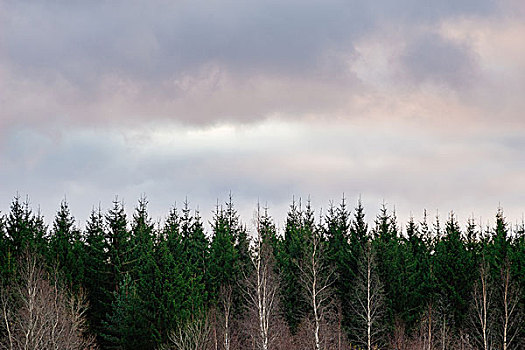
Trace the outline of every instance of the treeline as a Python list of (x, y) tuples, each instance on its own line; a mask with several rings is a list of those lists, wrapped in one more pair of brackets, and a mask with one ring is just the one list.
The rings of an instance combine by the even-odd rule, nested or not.
[(185, 203), (181, 209), (172, 208), (162, 223), (154, 222), (148, 214), (146, 198), (141, 198), (132, 214), (125, 213), (123, 202), (115, 200), (109, 210), (94, 209), (81, 231), (66, 202), (62, 204), (49, 228), (41, 215), (18, 197), (13, 200), (9, 212), (0, 217), (0, 260), (1, 298), (0, 349), (85, 349), (98, 347), (102, 349), (368, 349), (523, 349), (525, 332), (525, 232), (523, 223), (512, 227), (507, 223), (502, 210), (498, 208), (493, 225), (481, 226), (471, 219), (462, 227), (452, 212), (443, 223), (439, 217), (429, 219), (425, 211), (421, 221), (411, 218), (403, 228), (399, 224), (394, 213), (383, 206), (369, 227), (361, 201), (351, 210), (344, 199), (323, 213), (315, 212), (309, 202), (292, 201), (283, 231), (279, 233), (267, 209), (257, 206), (255, 217), (246, 224), (241, 221), (230, 196), (225, 205), (217, 205), (208, 233), (198, 212)]

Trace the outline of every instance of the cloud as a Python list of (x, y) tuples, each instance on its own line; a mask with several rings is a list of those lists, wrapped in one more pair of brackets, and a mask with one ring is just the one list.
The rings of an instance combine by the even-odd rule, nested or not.
[[(317, 208), (327, 206), (330, 200), (338, 200), (344, 191), (352, 200), (361, 193), (371, 214), (383, 200), (397, 207), (402, 221), (412, 212), (417, 213), (424, 209), (457, 210), (464, 219), (473, 212), (486, 218), (490, 217), (500, 201), (513, 218), (518, 218), (520, 198), (514, 195), (523, 189), (519, 181), (524, 172), (521, 166), (525, 160), (519, 149), (521, 140), (518, 134), (496, 135), (478, 132), (469, 135), (451, 134), (419, 129), (417, 125), (379, 126), (374, 123), (356, 123), (344, 121), (328, 125), (322, 122), (308, 123), (268, 121), (247, 126), (225, 125), (203, 129), (176, 125), (153, 125), (140, 129), (109, 128), (103, 132), (81, 128), (69, 130), (59, 143), (43, 138), (39, 139), (23, 129), (9, 141), (11, 160), (3, 163), (0, 182), (5, 184), (0, 195), (7, 200), (0, 205), (7, 210), (7, 201), (17, 191), (29, 194), (36, 205), (40, 204), (47, 218), (52, 216), (62, 198), (67, 195), (78, 218), (84, 221), (92, 207), (100, 202), (107, 208), (117, 193), (131, 209), (141, 194), (146, 193), (150, 199), (153, 217), (163, 217), (171, 205), (182, 202), (186, 197), (199, 208), (206, 219), (210, 218), (216, 199), (222, 201), (232, 191), (245, 220), (249, 220), (257, 201), (267, 202), (278, 220), (284, 220), (285, 211), (293, 196), (307, 198), (310, 194)], [(21, 145), (29, 146), (27, 150), (17, 153)]]
[(353, 1), (334, 0), (246, 1), (54, 1), (0, 1), (0, 166), (1, 197), (10, 198), (17, 190), (30, 195), (47, 210), (53, 210), (66, 193), (75, 211), (86, 216), (92, 204), (109, 203), (117, 193), (130, 205), (144, 192), (149, 195), (154, 216), (164, 215), (170, 205), (187, 197), (209, 215), (217, 198), (223, 199), (231, 189), (248, 219), (258, 198), (283, 213), (293, 195), (313, 198), (319, 207), (340, 196), (343, 191), (352, 196), (361, 193), (372, 214), (384, 198), (406, 213), (426, 208), (491, 213), (499, 201), (513, 208), (509, 216), (519, 217), (523, 170), (522, 146), (525, 74), (524, 15), (522, 2), (474, 0), (427, 2), (409, 0)]
[[(231, 120), (252, 122), (278, 113), (295, 117), (313, 113), (334, 114), (347, 107), (347, 101), (367, 94), (368, 89), (353, 72), (352, 66), (359, 57), (354, 44), (387, 26), (414, 23), (412, 29), (437, 26), (442, 20), (467, 16), (487, 16), (498, 10), (491, 1), (464, 1), (431, 3), (383, 0), (378, 2), (330, 0), (326, 1), (252, 1), (164, 1), (144, 2), (140, 1), (86, 2), (2, 1), (0, 72), (3, 76), (0, 89), (9, 105), (1, 114), (12, 123), (38, 123), (58, 118), (63, 122), (95, 124), (111, 121), (122, 122), (155, 119), (179, 120), (191, 124), (206, 124)], [(452, 69), (460, 69), (465, 73), (469, 53), (445, 40), (424, 46), (426, 37), (422, 37), (407, 53), (405, 63), (413, 67), (410, 76), (417, 79), (431, 78), (457, 84), (461, 77), (451, 78)], [(435, 54), (442, 56), (452, 54), (452, 67), (447, 71), (439, 66), (440, 60), (433, 59)], [(437, 70), (431, 73), (424, 73), (425, 68)]]
[(461, 89), (474, 83), (478, 72), (476, 71), (477, 63), (471, 48), (466, 45), (457, 43), (446, 39), (435, 33), (423, 33), (413, 41), (409, 43), (401, 57), (400, 62), (404, 72), (410, 80), (417, 84), (422, 84), (429, 83), (446, 86), (453, 89)]

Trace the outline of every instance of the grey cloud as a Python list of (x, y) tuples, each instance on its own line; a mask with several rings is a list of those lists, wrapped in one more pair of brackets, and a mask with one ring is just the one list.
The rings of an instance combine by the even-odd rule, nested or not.
[(4, 5), (5, 15), (3, 27), (5, 59), (25, 73), (46, 78), (59, 74), (72, 83), (86, 89), (96, 85), (101, 76), (113, 74), (152, 84), (193, 72), (208, 63), (218, 64), (231, 71), (248, 74), (269, 73), (290, 75), (319, 73), (319, 65), (329, 51), (351, 54), (353, 50), (353, 40), (381, 25), (381, 21), (432, 21), (449, 16), (489, 12), (491, 2), (470, 0), (451, 2), (392, 1), (388, 0), (376, 2), (331, 0), (327, 1), (255, 1), (240, 1), (143, 2), (139, 1), (89, 2), (23, 2), (7, 1)]
[(470, 47), (461, 43), (457, 43), (447, 39), (436, 33), (431, 33), (420, 34), (413, 40), (409, 41), (408, 45), (400, 59), (401, 68), (408, 78), (418, 84), (425, 83), (432, 83), (458, 89), (468, 87), (474, 82), (476, 77), (479, 73), (475, 55)]
[(203, 64), (211, 62), (242, 70), (282, 72), (315, 68), (316, 62), (326, 49), (333, 46), (339, 49), (351, 48), (350, 40), (368, 21), (362, 18), (362, 12), (358, 7), (337, 0), (328, 2), (306, 1), (275, 1), (265, 2), (251, 1), (239, 2), (235, 1), (213, 2), (206, 1), (188, 2), (158, 2), (148, 3), (123, 1), (119, 2), (52, 2), (8, 3), (5, 27), (6, 33), (4, 43), (9, 60), (28, 72), (52, 70), (66, 76), (70, 81), (82, 83), (81, 78), (89, 80), (102, 74), (121, 74), (139, 79), (159, 81), (199, 67)]
[[(491, 1), (465, 0), (450, 2), (334, 0), (199, 1), (26, 1), (2, 1), (0, 5), (0, 95), (7, 103), (1, 112), (2, 134), (14, 126), (31, 124), (44, 130), (52, 124), (87, 125), (136, 125), (146, 120), (176, 120), (195, 125), (212, 124), (223, 121), (251, 123), (274, 115), (293, 117), (316, 114), (326, 116), (347, 113), (356, 98), (362, 101), (371, 98), (367, 94), (375, 88), (361, 81), (351, 68), (358, 53), (354, 47), (355, 41), (366, 40), (372, 33), (401, 25), (417, 33), (423, 28), (433, 28), (448, 18), (490, 15), (499, 10)], [(403, 62), (410, 66), (409, 77), (415, 81), (444, 78), (447, 84), (456, 84), (468, 74), (463, 60), (470, 56), (466, 49), (448, 42), (434, 43), (427, 55), (424, 38), (412, 45)], [(457, 78), (432, 59), (434, 55), (453, 54), (453, 68), (462, 70)], [(427, 74), (425, 68), (437, 70)]]
[(426, 23), (441, 20), (445, 18), (450, 18), (475, 15), (480, 16), (497, 13), (503, 10), (498, 6), (498, 2), (493, 0), (484, 0), (480, 1), (474, 0), (464, 0), (456, 1), (450, 0), (438, 1), (424, 0), (426, 1), (410, 0), (403, 0), (397, 1), (386, 0), (382, 1), (376, 1), (370, 2), (370, 9), (384, 20), (387, 19), (394, 19), (409, 23)]

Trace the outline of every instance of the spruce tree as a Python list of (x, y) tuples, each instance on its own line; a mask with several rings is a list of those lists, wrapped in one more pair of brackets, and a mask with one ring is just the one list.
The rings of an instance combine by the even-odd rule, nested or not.
[(511, 244), (509, 234), (509, 230), (502, 209), (498, 207), (495, 226), (492, 231), (488, 244), (491, 268), (492, 272), (492, 278), (496, 280), (500, 278), (501, 271), (509, 260), (509, 256), (511, 248)]
[(115, 199), (113, 202), (113, 206), (108, 212), (105, 217), (106, 225), (106, 237), (105, 237), (108, 256), (108, 261), (110, 268), (110, 280), (112, 283), (111, 291), (117, 291), (125, 274), (130, 271), (131, 267), (130, 260), (131, 251), (130, 238), (130, 234), (127, 227), (127, 219), (123, 203)]
[(356, 262), (353, 258), (352, 254), (353, 252), (350, 243), (350, 214), (347, 209), (344, 195), (340, 204), (336, 209), (331, 203), (325, 218), (325, 234), (327, 241), (327, 258), (334, 271), (334, 279), (335, 277), (334, 287), (341, 310), (343, 319), (343, 324), (348, 327), (348, 319), (352, 316), (349, 309), (351, 302), (352, 289), (355, 278), (355, 270)]
[(104, 330), (102, 336), (105, 341), (105, 349), (118, 350), (151, 349), (144, 346), (144, 339), (148, 339), (150, 336), (142, 326), (136, 320), (142, 318), (141, 301), (137, 291), (136, 284), (132, 279), (128, 272), (121, 276), (122, 277), (118, 287), (113, 293), (113, 299), (111, 311), (108, 315), (107, 320), (103, 322)]
[(244, 317), (245, 307), (243, 292), (238, 282), (244, 279), (250, 266), (249, 244), (245, 227), (241, 224), (230, 195), (229, 200), (226, 204), (226, 209), (217, 206), (212, 224), (213, 233), (210, 247), (209, 264), (209, 280), (211, 287), (211, 301), (213, 305), (217, 306), (219, 322), (217, 324), (222, 336), (225, 348), (229, 348), (235, 332), (238, 332), (239, 321)]
[(215, 210), (212, 226), (213, 234), (210, 247), (210, 265), (209, 267), (211, 291), (214, 299), (217, 299), (221, 286), (232, 285), (234, 284), (238, 275), (237, 254), (235, 247), (235, 238), (230, 228), (226, 214), (222, 207)]
[(32, 218), (32, 211), (30, 210), (28, 200), (23, 203), (20, 201), (20, 197), (17, 195), (14, 199), (11, 204), (9, 215), (7, 216), (6, 225), (7, 237), (9, 241), (8, 256), (8, 266), (11, 272), (14, 267), (14, 262), (27, 248), (32, 249), (33, 243)]
[(368, 239), (368, 225), (365, 219), (365, 214), (361, 199), (359, 199), (354, 213), (353, 219), (351, 223), (350, 230), (350, 260), (352, 275), (357, 276), (358, 262), (362, 253), (363, 248)]
[(277, 257), (277, 260), (283, 285), (282, 296), (282, 306), (285, 318), (292, 333), (295, 334), (300, 323), (308, 308), (308, 305), (300, 288), (300, 270), (299, 265), (304, 259), (307, 241), (303, 227), (304, 220), (303, 213), (301, 209), (294, 200), (291, 205), (287, 215), (286, 224), (283, 240), (281, 242)]
[(5, 229), (5, 220), (4, 216), (0, 211), (0, 288), (2, 288), (7, 282), (9, 275), (9, 268), (8, 264), (9, 258), (9, 243)]
[[(525, 225), (523, 221), (519, 224), (516, 224), (514, 231), (514, 236), (511, 260), (511, 269), (512, 275), (515, 280), (517, 285), (517, 289), (521, 292), (519, 296), (519, 311), (521, 315), (525, 315)], [(521, 331), (518, 336), (518, 341), (525, 341), (525, 327), (521, 326)], [(525, 322), (525, 316), (523, 316), (522, 322)]]
[(204, 314), (210, 297), (208, 287), (210, 280), (208, 265), (212, 263), (209, 261), (210, 247), (210, 243), (205, 234), (201, 217), (196, 210), (192, 216), (186, 200), (183, 211), (183, 215), (181, 219), (181, 230), (183, 242), (183, 249), (181, 257), (184, 262), (181, 266), (183, 266), (183, 274), (186, 287), (186, 296), (184, 306), (186, 318)]
[(155, 259), (154, 243), (155, 239), (154, 225), (149, 217), (147, 210), (147, 199), (143, 196), (139, 201), (134, 213), (131, 227), (130, 246), (130, 253), (129, 272), (135, 287), (136, 299), (131, 299), (131, 302), (138, 303), (134, 308), (133, 328), (143, 335), (140, 339), (134, 340), (134, 348), (139, 349), (151, 349), (160, 343), (160, 337), (159, 312), (161, 308), (161, 279), (160, 270)]
[(403, 271), (403, 263), (404, 255), (400, 248), (400, 244), (397, 229), (397, 224), (395, 219), (395, 215), (390, 215), (384, 203), (376, 219), (373, 234), (373, 244), (377, 255), (378, 269), (378, 275), (384, 287), (386, 298), (385, 302), (386, 306), (386, 318), (389, 325), (393, 326), (396, 317), (400, 315), (404, 306), (403, 303), (405, 298), (404, 293), (401, 299), (397, 293), (402, 292), (399, 288), (403, 285), (403, 280), (406, 275)]
[(43, 216), (41, 212), (39, 207), (36, 214), (32, 216), (31, 220), (32, 242), (33, 251), (37, 252), (40, 256), (44, 257), (48, 255), (48, 242), (49, 238), (48, 233), (48, 228), (46, 224)]
[(132, 253), (131, 235), (127, 225), (127, 219), (123, 203), (115, 199), (112, 207), (105, 216), (106, 228), (105, 235), (106, 247), (108, 256), (109, 278), (110, 283), (109, 290), (111, 297), (111, 307), (107, 312), (106, 320), (103, 323), (102, 337), (108, 349), (131, 349), (128, 345), (134, 341), (132, 335), (134, 331), (138, 300), (136, 284), (131, 273), (133, 267), (132, 260)]
[(108, 262), (107, 248), (105, 238), (105, 228), (104, 217), (100, 207), (96, 210), (93, 208), (86, 224), (85, 236), (86, 236), (84, 287), (86, 290), (90, 307), (87, 312), (87, 315), (91, 330), (97, 335), (99, 343), (104, 339), (100, 336), (103, 330), (103, 322), (106, 318), (106, 314), (111, 307), (113, 289), (112, 288), (110, 269)]
[(429, 270), (427, 254), (427, 250), (422, 236), (420, 232), (418, 224), (416, 224), (413, 217), (410, 217), (409, 221), (406, 227), (407, 236), (404, 245), (404, 271), (406, 275), (402, 280), (406, 283), (403, 289), (405, 292), (404, 298), (406, 303), (401, 316), (409, 331), (414, 330), (416, 323), (420, 318), (426, 306), (426, 297), (427, 287), (425, 280)]
[(11, 203), (10, 212), (6, 217), (3, 224), (5, 228), (4, 245), (4, 251), (5, 259), (4, 263), (5, 269), (1, 273), (7, 278), (11, 277), (16, 269), (16, 262), (24, 253), (34, 253), (43, 256), (47, 255), (47, 228), (44, 223), (43, 218), (38, 211), (35, 217), (30, 207), (28, 198), (22, 203), (18, 194)]
[(472, 292), (472, 287), (475, 276), (476, 269), (463, 241), (459, 225), (453, 213), (452, 212), (446, 224), (444, 235), (436, 244), (435, 253), (435, 263), (434, 268), (437, 286), (440, 296), (443, 302), (447, 307), (451, 315), (454, 326), (458, 331), (464, 326), (465, 318), (468, 312), (468, 307)]
[(176, 208), (172, 208), (169, 213), (164, 225), (155, 250), (159, 271), (159, 285), (160, 289), (159, 298), (158, 323), (160, 338), (162, 343), (166, 342), (170, 333), (176, 329), (177, 325), (183, 317), (183, 304), (185, 300), (185, 295), (183, 291), (186, 284), (182, 271), (184, 267), (183, 254), (182, 238), (180, 230), (180, 219)]
[(83, 244), (80, 238), (80, 232), (75, 226), (75, 219), (71, 214), (67, 202), (63, 200), (57, 213), (53, 224), (53, 228), (49, 242), (49, 262), (50, 266), (55, 266), (59, 271), (65, 283), (76, 291), (80, 288), (83, 277), (84, 264), (83, 261)]

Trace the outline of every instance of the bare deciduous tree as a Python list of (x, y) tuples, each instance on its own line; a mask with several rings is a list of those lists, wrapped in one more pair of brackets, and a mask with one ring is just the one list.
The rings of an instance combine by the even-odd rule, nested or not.
[(450, 312), (451, 306), (447, 302), (445, 298), (441, 297), (437, 300), (436, 311), (436, 315), (435, 319), (436, 323), (435, 328), (437, 332), (436, 342), (435, 343), (437, 349), (445, 350), (454, 348), (454, 344), (455, 336), (452, 331), (454, 330), (452, 316)]
[(426, 307), (426, 309), (423, 315), (421, 327), (421, 335), (422, 345), (425, 350), (432, 350), (434, 347), (434, 326), (436, 317), (433, 302), (429, 302)]
[(478, 346), (484, 350), (492, 349), (493, 341), (494, 320), (493, 303), (493, 285), (491, 280), (489, 267), (484, 258), (480, 265), (478, 278), (474, 285), (472, 302), (471, 321), (473, 331), (472, 334), (472, 339)]
[(435, 303), (433, 301), (429, 301), (426, 306), (420, 320), (419, 332), (415, 336), (413, 340), (414, 344), (417, 344), (416, 348), (424, 350), (431, 350), (435, 349), (436, 341), (436, 337), (435, 332), (438, 327), (437, 325), (437, 321), (439, 317), (436, 311)]
[(406, 350), (410, 349), (410, 344), (411, 342), (406, 333), (406, 327), (404, 322), (400, 318), (396, 318), (394, 324), (394, 328), (393, 333), (390, 338), (390, 348), (397, 350)]
[[(254, 349), (266, 350), (274, 348), (280, 334), (283, 329), (284, 322), (279, 312), (279, 281), (274, 269), (275, 265), (272, 248), (264, 235), (264, 229), (259, 206), (258, 204), (255, 221), (257, 235), (255, 239), (251, 259), (252, 257), (253, 270), (251, 276), (245, 277), (245, 296), (248, 307), (248, 319), (245, 326), (254, 345)], [(266, 214), (264, 218), (269, 218)]]
[(191, 320), (177, 330), (173, 332), (169, 335), (169, 343), (161, 346), (160, 350), (201, 350), (209, 348), (211, 327), (207, 316)]
[(314, 349), (321, 350), (327, 342), (328, 332), (323, 334), (321, 332), (329, 328), (330, 324), (328, 315), (332, 313), (334, 306), (334, 294), (331, 287), (333, 280), (333, 270), (323, 259), (323, 249), (320, 234), (317, 230), (314, 230), (309, 244), (308, 249), (304, 263), (300, 265), (301, 273), (301, 280), (311, 312), (311, 317), (304, 321), (311, 326), (309, 328), (314, 341)]
[(220, 286), (217, 306), (213, 309), (212, 316), (212, 326), (214, 349), (231, 350), (239, 348), (238, 330), (240, 321), (233, 318), (234, 303), (233, 296), (233, 286), (229, 285)]
[(353, 310), (356, 316), (355, 335), (357, 338), (357, 342), (368, 350), (380, 347), (384, 331), (382, 321), (384, 310), (384, 290), (378, 276), (374, 253), (370, 242), (367, 242), (359, 262), (355, 293), (353, 305)]
[(501, 349), (506, 350), (517, 349), (520, 345), (517, 340), (522, 324), (523, 317), (522, 312), (519, 306), (520, 291), (517, 285), (512, 279), (510, 262), (507, 260), (504, 264), (501, 270), (500, 290), (501, 304), (500, 319), (501, 323), (500, 327), (501, 331), (500, 337)]
[(51, 282), (46, 279), (47, 275), (38, 259), (31, 254), (27, 254), (20, 260), (18, 275), (10, 287), (3, 290), (1, 294), (3, 328), (5, 329), (5, 337), (0, 340), (0, 349), (17, 350), (35, 350), (42, 349), (65, 350), (95, 349), (94, 337), (86, 336), (86, 320), (85, 313), (87, 306), (85, 297), (82, 293), (78, 295), (72, 295), (64, 288), (59, 286), (56, 274), (51, 276)]

